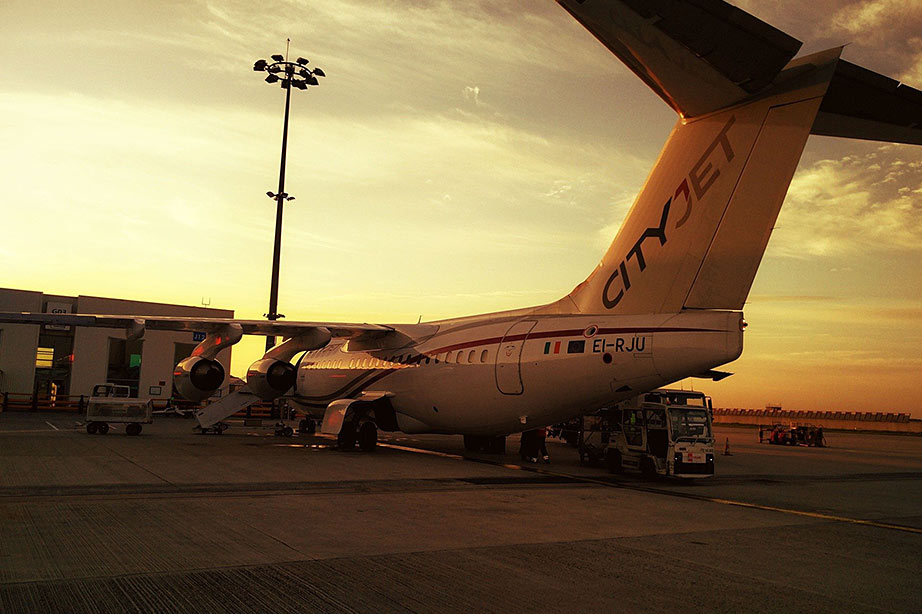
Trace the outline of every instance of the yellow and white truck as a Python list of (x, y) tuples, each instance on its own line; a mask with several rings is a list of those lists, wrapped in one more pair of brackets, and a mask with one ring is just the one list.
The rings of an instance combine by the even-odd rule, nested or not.
[(711, 399), (701, 392), (666, 389), (658, 389), (617, 404), (610, 412), (611, 433), (605, 451), (606, 464), (612, 472), (621, 472), (627, 469), (637, 469), (650, 478), (657, 475), (681, 478), (701, 478), (714, 476), (714, 439), (712, 430)]

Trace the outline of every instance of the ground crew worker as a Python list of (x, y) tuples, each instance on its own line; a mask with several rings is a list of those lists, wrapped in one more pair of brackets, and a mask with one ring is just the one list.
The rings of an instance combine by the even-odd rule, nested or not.
[(545, 463), (550, 463), (549, 457), (546, 446), (546, 436), (547, 432), (545, 427), (542, 427), (536, 430), (536, 453), (531, 462), (537, 462), (537, 456), (540, 455)]

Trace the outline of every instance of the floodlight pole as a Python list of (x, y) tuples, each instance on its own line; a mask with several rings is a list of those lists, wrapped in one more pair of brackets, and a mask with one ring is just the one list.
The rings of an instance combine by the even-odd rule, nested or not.
[[(285, 179), (290, 102), (291, 87), (284, 87), (286, 94), (280, 166), (278, 191), (274, 197), (277, 203), (274, 244), (270, 291), (269, 311), (266, 315), (267, 319), (273, 321), (282, 317), (277, 311), (281, 240), (282, 234), (283, 204), (286, 197), (284, 185)], [(276, 340), (275, 336), (266, 336), (266, 352), (274, 346)]]
[[(291, 91), (292, 86), (305, 91), (309, 85), (318, 85), (317, 76), (324, 77), (324, 73), (320, 68), (309, 69), (305, 66), (310, 62), (306, 58), (299, 57), (296, 62), (289, 62), (287, 56), (273, 55), (271, 64), (261, 59), (255, 63), (253, 69), (258, 72), (264, 71), (269, 73), (265, 80), (271, 84), (279, 81), (286, 93), (278, 190), (277, 193), (267, 192), (268, 196), (277, 202), (272, 272), (270, 286), (270, 296), (269, 311), (265, 316), (270, 322), (285, 317), (278, 313), (278, 292), (283, 210), (283, 201), (295, 199), (284, 192)], [(267, 336), (266, 352), (275, 345), (275, 336)]]

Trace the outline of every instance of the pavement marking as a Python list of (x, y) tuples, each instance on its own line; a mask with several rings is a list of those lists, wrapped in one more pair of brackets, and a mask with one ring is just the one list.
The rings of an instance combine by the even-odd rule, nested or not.
[(416, 453), (492, 465), (514, 470), (527, 471), (552, 476), (569, 478), (581, 482), (613, 488), (620, 488), (709, 502), (725, 505), (768, 511), (823, 520), (894, 530), (922, 535), (922, 528), (908, 526), (836, 515), (785, 508), (681, 492), (669, 491), (647, 486), (635, 485), (561, 473), (544, 469), (496, 461), (391, 444), (379, 443), (378, 446)]
[(46, 424), (54, 430), (57, 431), (61, 430), (60, 429), (48, 421), (45, 421), (45, 425)]
[[(453, 454), (399, 445), (378, 442), (378, 447), (382, 447), (387, 448), (411, 452), (421, 454), (454, 459), (457, 460), (470, 460), (463, 456), (454, 454)], [(491, 463), (495, 465), (500, 463)]]
[[(4, 430), (0, 431), (0, 435), (5, 434), (10, 434), (33, 433), (49, 433), (48, 429), (19, 429), (17, 430)], [(54, 430), (61, 432), (59, 428)]]

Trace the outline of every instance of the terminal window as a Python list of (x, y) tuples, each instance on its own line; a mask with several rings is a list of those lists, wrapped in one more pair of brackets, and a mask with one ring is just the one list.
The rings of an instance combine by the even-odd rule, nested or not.
[(49, 368), (53, 367), (54, 359), (54, 348), (42, 347), (38, 347), (36, 351), (36, 357), (35, 366), (39, 368)]

